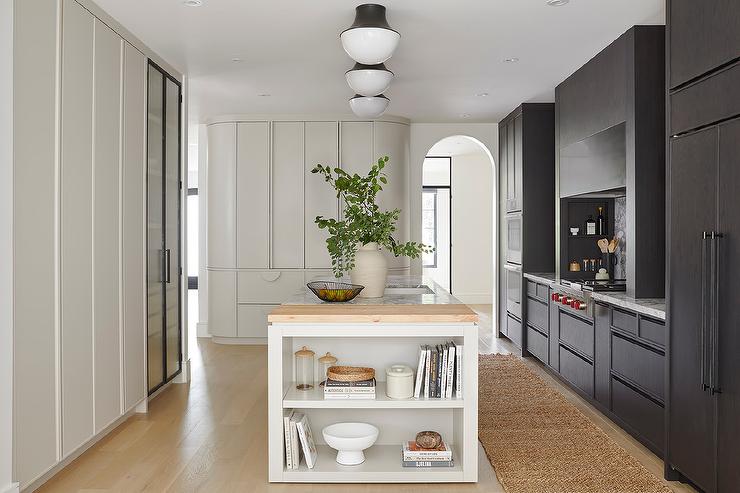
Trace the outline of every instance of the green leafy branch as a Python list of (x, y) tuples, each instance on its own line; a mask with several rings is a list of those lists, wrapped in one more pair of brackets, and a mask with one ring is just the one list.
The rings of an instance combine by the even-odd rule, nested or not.
[(396, 225), (402, 210), (381, 211), (376, 202), (376, 196), (388, 182), (387, 174), (383, 171), (390, 159), (385, 155), (372, 165), (367, 175), (350, 174), (338, 167), (332, 168), (318, 164), (310, 172), (322, 175), (325, 181), (332, 186), (343, 205), (343, 220), (318, 216), (314, 220), (320, 229), (326, 229), (329, 234), (326, 243), (332, 262), (332, 268), (336, 277), (340, 277), (354, 267), (357, 246), (371, 243), (375, 243), (389, 251), (396, 257), (403, 256), (416, 259), (423, 253), (433, 252), (433, 248), (418, 242), (399, 243), (393, 236), (396, 231)]

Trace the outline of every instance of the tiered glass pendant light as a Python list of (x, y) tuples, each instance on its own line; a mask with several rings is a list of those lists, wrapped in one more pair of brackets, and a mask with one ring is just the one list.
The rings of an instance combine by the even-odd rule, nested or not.
[(356, 94), (350, 101), (350, 106), (355, 115), (362, 118), (376, 118), (382, 115), (390, 101), (382, 94), (388, 87), (395, 75), (382, 64), (392, 56), (400, 41), (400, 34), (389, 26), (386, 17), (386, 7), (376, 4), (365, 4), (357, 6), (354, 23), (340, 35), (343, 48), (351, 58), (357, 62), (354, 67), (345, 74), (347, 82)]

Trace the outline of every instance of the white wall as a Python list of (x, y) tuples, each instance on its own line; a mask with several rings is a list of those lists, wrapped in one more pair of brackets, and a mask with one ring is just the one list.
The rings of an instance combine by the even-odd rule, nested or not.
[(0, 109), (0, 186), (0, 438), (0, 492), (12, 491), (13, 475), (13, 423), (12, 419), (13, 399), (13, 318), (12, 314), (13, 276), (13, 229), (12, 225), (13, 207), (13, 123), (12, 119), (13, 97), (13, 0), (0, 0)]
[(199, 226), (199, 265), (198, 276), (199, 280), (198, 289), (198, 300), (199, 318), (197, 326), (197, 337), (210, 337), (207, 318), (208, 310), (208, 289), (206, 261), (207, 257), (207, 152), (207, 126), (204, 124), (199, 125), (197, 134), (198, 162)]
[(493, 233), (494, 229), (493, 198), (494, 194), (493, 179), (494, 173), (488, 155), (482, 151), (477, 153), (452, 156), (452, 207), (453, 211), (452, 228), (452, 287), (454, 296), (466, 303), (475, 304), (493, 304), (493, 259), (494, 252)]
[[(494, 177), (498, 177), (498, 166), (495, 162), (498, 155), (498, 123), (411, 123), (411, 131), (409, 177), (409, 189), (411, 222), (410, 229), (412, 241), (421, 241), (421, 205), (422, 171), (423, 163), (429, 149), (439, 141), (446, 137), (461, 135), (471, 137), (477, 140), (487, 148), (494, 160), (496, 171), (492, 171)], [(491, 227), (490, 232), (494, 251), (489, 255), (492, 263), (488, 270), (492, 273), (492, 281), (494, 286), (498, 286), (499, 273), (494, 270), (496, 263), (492, 260), (498, 256), (498, 241), (497, 234), (498, 228), (493, 224), (497, 215), (497, 201), (494, 201), (490, 222)], [(421, 260), (411, 262), (411, 274), (422, 274)], [(493, 313), (497, 313), (497, 296), (493, 296)], [(457, 198), (453, 189), (453, 206)], [(457, 288), (453, 279), (453, 291), (457, 292)], [(479, 302), (474, 299), (468, 298), (469, 303)], [(494, 183), (494, 192), (498, 184)], [(455, 227), (453, 218), (453, 231)], [(453, 188), (455, 187), (453, 176)], [(455, 268), (453, 265), (453, 277)]]

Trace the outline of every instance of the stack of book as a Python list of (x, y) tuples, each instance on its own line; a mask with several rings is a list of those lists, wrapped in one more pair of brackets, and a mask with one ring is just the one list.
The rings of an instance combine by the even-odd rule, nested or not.
[(454, 467), (451, 448), (444, 442), (438, 447), (434, 449), (424, 449), (420, 447), (414, 441), (410, 441), (402, 445), (402, 463), (403, 467)]
[(317, 451), (309, 423), (308, 418), (305, 414), (288, 409), (284, 414), (284, 434), (286, 466), (287, 469), (298, 469), (301, 461), (301, 457), (303, 457), (308, 468), (312, 469), (316, 463), (317, 457)]
[(366, 380), (354, 382), (344, 382), (327, 379), (324, 384), (324, 399), (375, 399), (376, 395), (376, 383), (375, 379)]
[(443, 399), (462, 398), (463, 384), (462, 370), (463, 366), (463, 345), (457, 345), (452, 341), (435, 346), (423, 345), (420, 348), (415, 387), (415, 398), (439, 398)]

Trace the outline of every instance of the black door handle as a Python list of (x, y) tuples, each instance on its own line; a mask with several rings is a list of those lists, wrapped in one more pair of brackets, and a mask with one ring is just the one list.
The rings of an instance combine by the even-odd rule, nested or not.
[(707, 245), (708, 241), (711, 237), (711, 233), (705, 231), (702, 233), (701, 260), (701, 312), (700, 335), (701, 380), (702, 391), (706, 391), (710, 389), (710, 385), (708, 381), (708, 365), (709, 359), (707, 354), (708, 350), (708, 345), (707, 318), (709, 313), (707, 299)]
[(719, 277), (719, 239), (723, 237), (721, 233), (712, 232), (711, 239), (711, 255), (712, 259), (711, 268), (712, 287), (711, 324), (711, 356), (710, 377), (709, 381), (710, 387), (710, 392), (712, 395), (721, 393), (719, 382), (719, 292), (720, 288)]
[(170, 262), (171, 250), (166, 248), (165, 253), (165, 280), (166, 284), (171, 282), (171, 273)]

